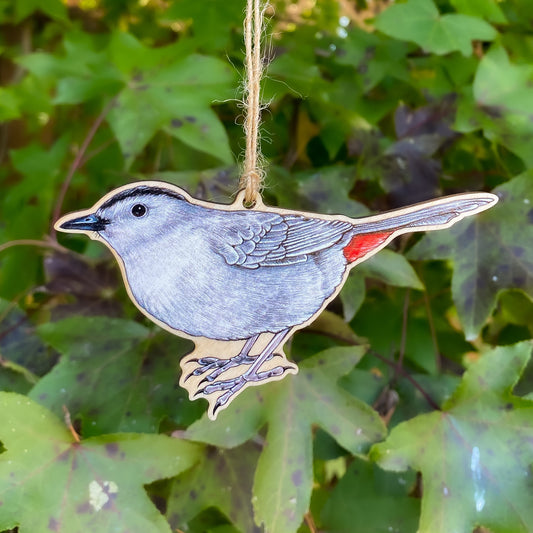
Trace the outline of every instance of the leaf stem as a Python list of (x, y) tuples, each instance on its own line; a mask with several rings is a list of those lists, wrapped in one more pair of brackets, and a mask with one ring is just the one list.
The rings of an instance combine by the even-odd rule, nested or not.
[(112, 98), (106, 105), (96, 119), (89, 130), (76, 156), (71, 164), (68, 172), (63, 182), (54, 208), (50, 233), (53, 240), (56, 240), (56, 231), (53, 226), (59, 217), (61, 212), (66, 194), (74, 174), (78, 169), (80, 167), (85, 154), (97, 131), (111, 108), (114, 104), (116, 98)]
[(80, 441), (80, 437), (78, 433), (73, 426), (70, 413), (65, 404), (61, 407), (63, 408), (65, 424), (66, 424), (73, 437), (75, 441), (75, 442), (79, 443)]
[(23, 376), (26, 380), (26, 381), (32, 385), (35, 385), (39, 381), (39, 377), (28, 369), (23, 366), (11, 361), (4, 358), (0, 354), (0, 366)]
[(396, 370), (416, 388), (422, 395), (428, 404), (435, 410), (440, 411), (441, 409), (439, 405), (436, 402), (410, 374), (402, 367), (398, 367), (397, 363), (388, 359), (377, 352), (370, 348), (369, 348), (368, 352), (386, 364), (390, 366)]
[(304, 520), (311, 533), (317, 533), (317, 528), (313, 518), (310, 512), (308, 512), (310, 511), (306, 512), (304, 516)]

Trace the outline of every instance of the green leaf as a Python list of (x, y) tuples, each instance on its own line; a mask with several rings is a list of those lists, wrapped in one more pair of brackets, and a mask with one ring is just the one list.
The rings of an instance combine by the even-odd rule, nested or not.
[(351, 272), (346, 281), (340, 293), (340, 297), (343, 304), (344, 318), (346, 322), (350, 322), (358, 311), (364, 300), (366, 290), (364, 276), (357, 272)]
[(425, 290), (423, 285), (413, 268), (405, 257), (390, 250), (385, 249), (357, 267), (356, 270), (349, 275), (341, 291), (340, 296), (343, 303), (344, 318), (347, 322), (351, 321), (364, 301), (366, 291), (364, 278), (369, 277), (378, 279), (387, 284), (402, 287), (408, 287), (420, 290)]
[(327, 90), (326, 82), (322, 79), (318, 66), (302, 57), (294, 54), (285, 53), (274, 60), (268, 68), (269, 80), (267, 84), (266, 94), (265, 98), (279, 98), (284, 94), (289, 92), (301, 98), (312, 96), (323, 90)]
[(213, 57), (191, 54), (175, 45), (156, 48), (147, 47), (130, 34), (116, 31), (112, 36), (108, 47), (103, 49), (101, 43), (90, 35), (76, 31), (66, 35), (64, 42), (65, 53), (63, 58), (40, 52), (23, 57), (17, 61), (39, 77), (51, 79), (58, 84), (54, 104), (76, 104), (106, 95), (115, 96), (116, 100), (106, 118), (118, 141), (128, 167), (158, 131), (163, 130), (195, 149), (213, 156), (226, 163), (232, 163), (233, 159), (226, 132), (220, 120), (211, 108), (212, 103), (234, 97), (234, 77), (229, 64)]
[(325, 45), (316, 29), (312, 26), (302, 26), (296, 34), (287, 33), (285, 37), (278, 45), (278, 49), (281, 53), (268, 65), (268, 74), (263, 81), (262, 85), (263, 91), (262, 97), (263, 101), (280, 100), (285, 94), (291, 94), (300, 98), (310, 98), (321, 97), (330, 90), (330, 83), (324, 79), (317, 64), (316, 57), (317, 49)]
[(456, 10), (464, 14), (478, 17), (482, 17), (496, 24), (507, 24), (507, 19), (498, 4), (499, 0), (451, 0), (452, 5), (454, 6)]
[(229, 147), (227, 135), (219, 119), (210, 107), (213, 101), (228, 98), (233, 77), (227, 65), (215, 58), (196, 55), (191, 55), (155, 72), (137, 72), (129, 82), (127, 87), (120, 93), (114, 106), (106, 117), (117, 138), (128, 166), (160, 128), (186, 144), (200, 151), (208, 153), (229, 164), (233, 163), (233, 156)]
[(99, 97), (103, 94), (114, 94), (122, 87), (123, 83), (115, 79), (101, 76), (97, 77), (91, 76), (86, 79), (74, 77), (67, 77), (60, 79), (57, 85), (57, 89), (56, 96), (53, 101), (57, 104), (77, 104)]
[(54, 19), (62, 21), (66, 21), (68, 20), (66, 8), (60, 0), (46, 0), (46, 2), (42, 2), (41, 0), (18, 0), (14, 3), (15, 7), (15, 20), (17, 23), (28, 17), (29, 15), (38, 10)]
[(36, 334), (35, 329), (21, 309), (8, 301), (0, 299), (0, 390), (25, 393), (38, 381), (38, 377), (48, 371), (54, 362), (54, 358), (46, 349), (40, 338)]
[(502, 293), (498, 301), (501, 306), (501, 311), (507, 322), (513, 324), (533, 326), (533, 299), (529, 298), (521, 291), (517, 290), (517, 291), (510, 290)]
[[(43, 78), (59, 79), (63, 77), (76, 76), (88, 79), (92, 76), (98, 79), (110, 75), (110, 68), (113, 70), (108, 60), (106, 51), (102, 48), (101, 44), (95, 36), (77, 30), (65, 33), (63, 41), (63, 50), (61, 54), (54, 54), (43, 52), (37, 52), (17, 58), (17, 63), (23, 66), (38, 77)], [(118, 79), (118, 74), (115, 69), (112, 75)]]
[(48, 86), (46, 81), (38, 79), (33, 74), (27, 74), (16, 86), (12, 86), (13, 90), (16, 91), (17, 104), (19, 108), (20, 113), (28, 118), (28, 124), (37, 123), (41, 127), (43, 120), (47, 120), (53, 113), (53, 109), (50, 96), (48, 93)]
[[(293, 175), (280, 174), (274, 175), (279, 183), (272, 188), (279, 200), (280, 205), (288, 208), (328, 214), (343, 214), (347, 216), (356, 217), (364, 216), (370, 213), (367, 207), (349, 197), (349, 192), (352, 188), (356, 179), (356, 169), (351, 166), (329, 166), (309, 171), (298, 172)], [(297, 190), (293, 192), (292, 187)], [(288, 186), (289, 182), (293, 187)]]
[(200, 458), (201, 450), (199, 446), (161, 435), (120, 434), (100, 436), (77, 443), (64, 424), (45, 409), (21, 395), (0, 392), (0, 440), (6, 450), (0, 456), (0, 530), (9, 529), (17, 526), (23, 531), (68, 531), (74, 533), (96, 530), (103, 531), (129, 531), (138, 533), (159, 532), (171, 533), (170, 527), (148, 497), (142, 486), (156, 480), (174, 476), (192, 466)]
[(368, 277), (376, 278), (390, 285), (401, 287), (408, 287), (424, 291), (424, 287), (414, 269), (404, 256), (396, 253), (391, 250), (385, 249), (372, 257), (357, 267), (360, 273)]
[(400, 532), (404, 533), (415, 532), (419, 516), (419, 501), (415, 498), (408, 496), (416, 482), (415, 472), (396, 474), (383, 471), (370, 463), (360, 460), (355, 460), (335, 487), (330, 497), (326, 502), (321, 513), (322, 524), (328, 533), (345, 533), (351, 531), (359, 533), (392, 532)]
[(0, 121), (8, 121), (20, 117), (19, 102), (16, 91), (11, 88), (0, 88)]
[(169, 23), (179, 20), (191, 21), (192, 37), (197, 49), (206, 52), (219, 51), (226, 51), (232, 34), (237, 29), (241, 30), (243, 23), (243, 15), (246, 3), (242, 0), (234, 0), (225, 4), (222, 9), (219, 0), (204, 0), (200, 2), (191, 2), (187, 0), (177, 0), (172, 3), (165, 13), (161, 17), (161, 21)]
[(494, 47), (483, 58), (476, 73), (471, 96), (467, 95), (461, 100), (456, 121), (457, 128), (461, 131), (468, 132), (481, 128), (488, 139), (502, 144), (522, 158), (528, 166), (533, 165), (533, 156), (530, 147), (530, 140), (533, 133), (533, 64), (513, 65), (504, 49), (500, 47)]
[[(346, 37), (336, 44), (336, 54), (334, 58), (338, 64), (352, 67), (357, 72), (356, 82), (359, 82), (363, 90), (367, 92), (377, 86), (385, 77), (390, 76), (400, 79), (405, 79), (407, 74), (406, 56), (409, 48), (408, 44), (399, 42), (377, 33), (371, 33), (359, 28), (351, 28)], [(332, 102), (342, 108), (347, 104), (343, 102)]]
[[(130, 33), (122, 31), (116, 31), (112, 33), (110, 43), (107, 51), (112, 64), (126, 77), (139, 73), (139, 71), (156, 67), (160, 64), (162, 59), (161, 53), (164, 48), (157, 49), (151, 49)], [(172, 48), (170, 46), (165, 48)]]
[[(0, 210), (6, 222), (5, 230), (1, 226), (2, 238), (7, 241), (26, 238), (39, 239), (49, 231), (50, 216), (56, 192), (56, 184), (62, 176), (62, 165), (68, 151), (68, 137), (64, 134), (52, 146), (45, 148), (35, 143), (28, 144), (22, 148), (10, 151), (11, 164), (23, 177), (7, 187), (0, 198)], [(41, 249), (34, 247), (18, 247), (7, 250), (2, 257), (2, 267), (0, 271), (0, 294), (7, 298), (13, 297), (28, 289), (30, 285), (36, 283), (36, 276), (42, 266)]]
[[(53, 102), (57, 104), (76, 104), (106, 95), (113, 96), (125, 85), (125, 80), (117, 67), (110, 59), (112, 55), (111, 46), (106, 51), (94, 36), (78, 31), (73, 31), (66, 34), (63, 42), (64, 54), (57, 55), (41, 52), (26, 55), (18, 59), (18, 63), (40, 78), (48, 79), (57, 84), (56, 93)], [(129, 58), (134, 57), (139, 63), (139, 53), (130, 53)]]
[(251, 499), (253, 478), (259, 452), (259, 447), (252, 443), (247, 443), (239, 447), (231, 450), (215, 448), (208, 448), (202, 460), (194, 467), (178, 477), (173, 481), (168, 501), (166, 515), (171, 525), (175, 529), (182, 524), (191, 520), (202, 511), (211, 507), (216, 507), (244, 533), (252, 533), (255, 529)]
[(495, 193), (500, 196), (500, 201), (493, 209), (461, 223), (446, 231), (427, 234), (409, 253), (410, 259), (453, 259), (454, 270), (452, 282), (452, 293), (467, 339), (472, 340), (476, 338), (481, 328), (493, 310), (498, 293), (505, 289), (521, 289), (533, 297), (533, 250), (531, 246), (533, 239), (533, 174), (528, 172), (495, 189)]
[(533, 402), (511, 395), (512, 390), (530, 357), (532, 346), (530, 341), (505, 348), (497, 348), (485, 354), (466, 372), (460, 385), (442, 411), (418, 416), (394, 428), (385, 442), (375, 445), (371, 451), (371, 457), (387, 470), (400, 471), (409, 467), (422, 472), (423, 484), (422, 512), (418, 532), (423, 533), (447, 533), (451, 531), (471, 531), (478, 524), (498, 532), (526, 533), (533, 528), (533, 498), (530, 488), (531, 468), (533, 449), (527, 444), (533, 437)]
[(492, 41), (498, 36), (496, 30), (486, 22), (478, 18), (460, 14), (450, 14), (440, 15), (437, 8), (432, 0), (410, 0), (401, 4), (393, 4), (380, 14), (376, 21), (377, 29), (397, 39), (414, 42), (429, 52), (442, 55), (455, 51), (459, 51), (465, 56), (470, 56), (472, 52), (471, 42), (475, 40)]
[[(394, 389), (400, 398), (389, 423), (389, 430), (400, 423), (413, 418), (422, 413), (430, 412), (434, 412), (434, 406), (429, 403), (427, 398), (423, 396), (419, 390), (413, 386), (413, 383), (404, 378), (399, 378)], [(418, 374), (413, 373), (411, 376), (432, 400), (435, 405), (441, 406), (450, 398), (457, 387), (461, 378), (455, 375), (443, 374), (438, 375)]]
[(61, 353), (61, 360), (30, 392), (30, 397), (60, 415), (64, 404), (68, 408), (73, 419), (80, 417), (83, 423), (82, 433), (86, 436), (112, 431), (134, 431), (157, 432), (161, 420), (166, 416), (177, 416), (177, 422), (191, 421), (201, 408), (196, 404), (193, 410), (184, 410), (185, 394), (183, 390), (176, 387), (178, 356), (190, 345), (180, 339), (163, 333), (156, 339), (149, 339), (149, 330), (132, 321), (93, 317), (73, 317), (59, 322), (45, 324), (38, 329), (43, 339)]
[[(364, 347), (350, 347), (327, 350), (301, 363), (299, 374), (261, 388), (261, 392), (246, 391), (212, 423), (205, 417), (190, 426), (186, 433), (188, 438), (218, 445), (233, 446), (250, 438), (265, 423), (269, 424), (265, 446), (259, 460), (254, 482), (254, 506), (256, 523), (264, 525), (269, 532), (291, 533), (297, 530), (308, 507), (313, 482), (311, 429), (313, 424), (317, 424), (333, 437), (342, 447), (357, 455), (363, 454), (370, 443), (380, 440), (386, 431), (377, 414), (366, 404), (355, 398), (337, 386), (337, 380), (351, 370), (363, 355)], [(253, 399), (256, 394), (260, 394), (259, 401)]]
[[(435, 374), (437, 370), (435, 349), (431, 332), (431, 327), (426, 317), (426, 308), (422, 305), (423, 318), (419, 316), (421, 311), (412, 305), (405, 309), (406, 298), (405, 291), (395, 291), (388, 295), (376, 290), (371, 290), (368, 294), (362, 307), (351, 323), (354, 330), (357, 334), (367, 339), (373, 350), (378, 353), (387, 357), (401, 350), (403, 339), (405, 358), (431, 374)], [(403, 322), (406, 317), (407, 321), (405, 331)], [(415, 298), (410, 298), (409, 303)], [(407, 317), (404, 316), (407, 311)]]

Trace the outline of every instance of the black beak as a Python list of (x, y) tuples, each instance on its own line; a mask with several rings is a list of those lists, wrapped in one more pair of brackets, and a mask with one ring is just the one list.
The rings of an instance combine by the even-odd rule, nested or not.
[(104, 231), (109, 221), (102, 218), (95, 214), (91, 214), (68, 220), (62, 223), (58, 229), (65, 230), (97, 231)]

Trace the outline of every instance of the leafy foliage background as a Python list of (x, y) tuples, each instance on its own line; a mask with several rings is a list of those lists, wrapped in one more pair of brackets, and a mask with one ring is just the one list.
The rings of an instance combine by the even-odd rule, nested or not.
[(0, 115), (0, 389), (0, 530), (35, 532), (119, 531), (266, 532), (527, 532), (533, 530), (532, 447), (533, 440), (531, 342), (533, 331), (533, 4), (528, 0), (375, 0), (274, 0), (268, 24), (267, 77), (264, 81), (263, 151), (269, 165), (264, 194), (268, 203), (290, 208), (358, 216), (464, 190), (492, 190), (501, 197), (498, 206), (445, 232), (403, 237), (352, 273), (340, 297), (307, 329), (296, 334), (289, 355), (300, 364), (300, 374), (244, 393), (214, 423), (207, 420), (203, 401), (189, 402), (177, 385), (178, 360), (192, 345), (161, 330), (140, 316), (127, 298), (115, 264), (103, 247), (77, 236), (56, 236), (50, 228), (59, 214), (91, 205), (108, 190), (136, 179), (165, 179), (200, 197), (228, 203), (236, 190), (243, 143), (241, 129), (242, 35), (243, 1), (188, 0), (1, 0)]

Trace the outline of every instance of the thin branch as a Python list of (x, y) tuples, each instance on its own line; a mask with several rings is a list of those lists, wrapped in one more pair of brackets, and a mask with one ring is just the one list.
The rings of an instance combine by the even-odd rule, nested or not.
[(61, 407), (63, 408), (64, 416), (64, 420), (75, 441), (75, 442), (79, 443), (80, 441), (80, 437), (73, 425), (71, 420), (71, 416), (69, 411), (65, 404)]
[[(398, 367), (398, 363), (383, 356), (369, 347), (368, 352), (395, 370), (404, 377), (419, 391), (430, 406), (434, 409), (441, 411), (440, 407), (437, 403), (409, 373), (402, 367)], [(311, 331), (345, 343), (352, 346), (363, 346), (363, 344), (359, 343), (348, 337), (319, 330), (313, 330), (312, 327), (307, 328)]]
[(438, 342), (432, 312), (430, 305), (429, 297), (426, 290), (424, 293), (424, 299), (430, 330), (431, 337), (435, 352), (435, 360), (437, 371), (440, 371), (442, 367), (442, 364)]
[(32, 246), (39, 247), (50, 248), (63, 253), (68, 253), (71, 251), (52, 240), (21, 239), (10, 241), (0, 245), (0, 253), (10, 248), (18, 246)]
[(407, 336), (407, 332), (408, 314), (410, 299), (410, 289), (406, 290), (403, 309), (402, 320), (401, 341), (398, 361), (395, 373), (393, 377), (393, 381), (397, 378), (398, 372), (400, 368), (403, 368), (403, 362), (405, 354), (406, 342)]
[(406, 379), (419, 391), (430, 406), (434, 409), (440, 411), (441, 409), (439, 405), (435, 401), (411, 375), (402, 367), (398, 367), (397, 363), (388, 359), (377, 352), (370, 348), (368, 352), (377, 358), (381, 361), (395, 369), (400, 374)]
[(32, 385), (34, 385), (39, 381), (39, 377), (28, 369), (23, 366), (4, 358), (0, 354), (0, 366), (7, 369), (17, 373), (23, 376), (26, 380), (26, 381)]
[(108, 140), (107, 140), (91, 151), (87, 153), (86, 157), (81, 161), (80, 167), (85, 165), (87, 161), (91, 160), (94, 157), (100, 153), (108, 147), (116, 142), (117, 141), (113, 138)]
[(56, 232), (53, 226), (59, 217), (61, 212), (66, 194), (74, 174), (79, 168), (86, 152), (96, 133), (109, 111), (116, 101), (113, 97), (106, 105), (93, 123), (71, 165), (60, 190), (54, 209), (52, 219), (52, 225), (50, 232), (52, 239), (56, 240)]
[(304, 520), (311, 533), (317, 533), (318, 531), (316, 525), (312, 516), (310, 512), (308, 511), (304, 516)]
[(300, 107), (300, 100), (293, 100), (292, 110), (289, 127), (289, 146), (283, 161), (283, 166), (288, 169), (292, 168), (298, 158), (298, 118)]

